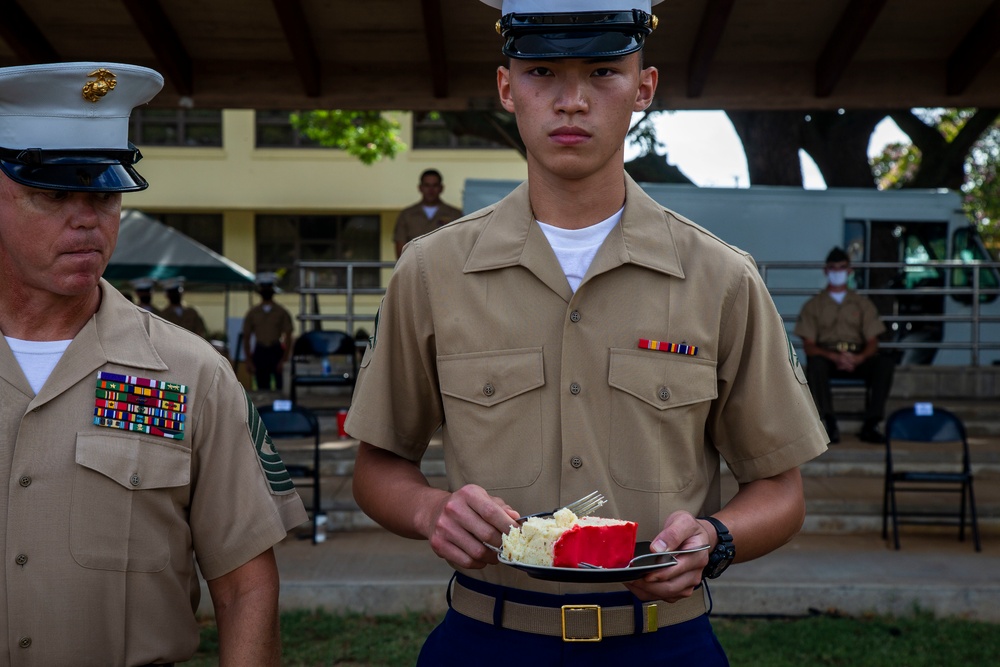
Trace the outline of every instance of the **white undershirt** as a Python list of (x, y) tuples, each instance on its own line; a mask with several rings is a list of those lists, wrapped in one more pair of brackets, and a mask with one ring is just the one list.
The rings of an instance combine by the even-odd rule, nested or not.
[(72, 340), (51, 341), (30, 341), (17, 339), (5, 336), (6, 341), (13, 353), (35, 394), (39, 392)]
[(838, 292), (834, 292), (828, 291), (828, 295), (835, 301), (839, 304), (842, 304), (845, 298), (847, 293), (846, 291)]
[(422, 206), (423, 210), (427, 219), (429, 220), (433, 219), (437, 212), (440, 206)]
[(580, 229), (567, 229), (556, 227), (537, 221), (541, 229), (551, 245), (573, 291), (575, 293), (600, 247), (610, 232), (620, 222), (623, 208), (602, 222)]

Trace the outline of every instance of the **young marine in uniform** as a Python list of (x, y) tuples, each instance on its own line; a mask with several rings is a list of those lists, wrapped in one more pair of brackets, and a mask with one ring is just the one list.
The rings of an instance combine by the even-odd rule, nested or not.
[(284, 366), (291, 357), (292, 351), (293, 326), (291, 314), (282, 306), (273, 300), (277, 278), (271, 271), (257, 274), (256, 281), (258, 291), (261, 296), (261, 303), (254, 306), (245, 315), (242, 330), (242, 343), (247, 369), (255, 377), (257, 390), (270, 391), (273, 377), (276, 390), (280, 392), (283, 387)]
[[(527, 665), (727, 665), (708, 620), (705, 579), (720, 575), (730, 562), (758, 558), (787, 542), (801, 527), (805, 508), (798, 466), (824, 451), (827, 440), (792, 347), (752, 258), (650, 199), (624, 172), (623, 147), (632, 114), (653, 103), (658, 71), (642, 65), (642, 43), (657, 25), (649, 0), (483, 0), (502, 11), (498, 26), (509, 62), (496, 71), (500, 103), (515, 116), (527, 149), (528, 180), (502, 201), (411, 242), (395, 267), (360, 374), (345, 429), (361, 441), (353, 481), (354, 495), (367, 514), (399, 535), (430, 540), (430, 548), (457, 569), (449, 590), (451, 609), (423, 646), (420, 665), (465, 665), (472, 656)], [(597, 489), (609, 499), (599, 515), (638, 522), (638, 537), (658, 552), (709, 544), (712, 550), (678, 556), (678, 563), (624, 584), (542, 580), (498, 563), (493, 550), (518, 515), (559, 507)], [(418, 466), (431, 437), (441, 427), (449, 488), (432, 488)], [(720, 460), (724, 458), (739, 484), (738, 493), (723, 507), (720, 495)]]
[(225, 359), (204, 340), (131, 303), (101, 277), (116, 245), (122, 194), (148, 187), (133, 165), (141, 156), (127, 140), (129, 113), (159, 92), (164, 80), (153, 70), (124, 64), (87, 62), (0, 68), (0, 394), (0, 459), (5, 491), (0, 496), (0, 663), (7, 665), (133, 666), (187, 661), (197, 651), (200, 631), (195, 615), (200, 595), (198, 569), (207, 580), (218, 624), (222, 665), (279, 665), (280, 659), (277, 606), (278, 576), (272, 547), (307, 518), (302, 503), (258, 416)]

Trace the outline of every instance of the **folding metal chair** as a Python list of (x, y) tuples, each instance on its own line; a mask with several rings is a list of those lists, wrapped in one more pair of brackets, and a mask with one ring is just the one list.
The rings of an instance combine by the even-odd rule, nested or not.
[[(292, 405), (287, 410), (283, 409), (278, 410), (271, 406), (259, 407), (258, 412), (271, 439), (296, 439), (313, 438), (313, 461), (311, 466), (299, 465), (286, 465), (290, 475), (297, 483), (296, 488), (312, 488), (312, 511), (313, 525), (312, 538), (313, 544), (321, 542), (325, 537), (325, 527), (323, 533), (323, 538), (319, 537), (323, 514), (321, 508), (320, 469), (320, 430), (317, 417), (312, 411), (304, 407)], [(307, 478), (312, 478), (307, 481), (299, 481)]]
[(290, 396), (293, 403), (297, 403), (297, 387), (339, 386), (350, 387), (353, 392), (357, 376), (357, 346), (354, 338), (346, 332), (333, 330), (312, 330), (304, 333), (295, 340), (291, 362)]
[[(976, 551), (982, 551), (974, 495), (969, 446), (964, 425), (960, 419), (950, 411), (923, 403), (919, 410), (917, 406), (896, 410), (886, 421), (886, 456), (882, 535), (885, 540), (888, 536), (888, 523), (891, 517), (895, 550), (900, 550), (899, 524), (930, 525), (958, 525), (959, 539), (964, 542), (966, 523), (971, 526)], [(959, 506), (956, 511), (943, 511), (927, 505), (902, 511), (897, 507), (897, 494), (910, 492), (959, 494), (960, 498)], [(899, 454), (903, 442), (908, 443), (907, 451), (910, 461), (904, 464)], [(921, 456), (921, 450), (926, 450), (926, 456)]]

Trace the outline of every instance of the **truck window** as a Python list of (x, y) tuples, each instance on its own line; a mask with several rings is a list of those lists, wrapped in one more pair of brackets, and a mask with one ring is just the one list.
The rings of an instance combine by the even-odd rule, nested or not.
[(939, 270), (933, 267), (922, 264), (941, 257), (938, 253), (932, 254), (919, 235), (907, 233), (903, 244), (903, 260), (905, 264), (903, 280), (905, 289), (911, 289), (922, 286), (941, 284), (941, 276)]
[[(971, 265), (992, 260), (982, 243), (980, 236), (973, 226), (957, 229), (953, 234), (953, 244), (952, 259)], [(953, 268), (951, 279), (953, 287), (964, 288), (973, 286), (975, 268)], [(979, 284), (981, 289), (996, 289), (1000, 283), (1000, 276), (995, 268), (979, 268)], [(997, 294), (980, 294), (980, 303), (987, 303), (996, 300)], [(953, 299), (966, 304), (971, 303), (971, 295), (953, 295)]]

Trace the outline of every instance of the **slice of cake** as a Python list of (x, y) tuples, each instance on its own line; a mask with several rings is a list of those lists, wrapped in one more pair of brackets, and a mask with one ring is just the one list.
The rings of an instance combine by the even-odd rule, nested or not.
[(533, 565), (577, 568), (580, 561), (606, 568), (618, 568), (625, 567), (634, 554), (637, 526), (634, 522), (594, 517), (578, 517), (569, 510), (562, 509), (550, 517), (538, 517), (529, 519), (519, 526), (512, 526), (510, 531), (502, 537), (502, 553), (507, 560)]

